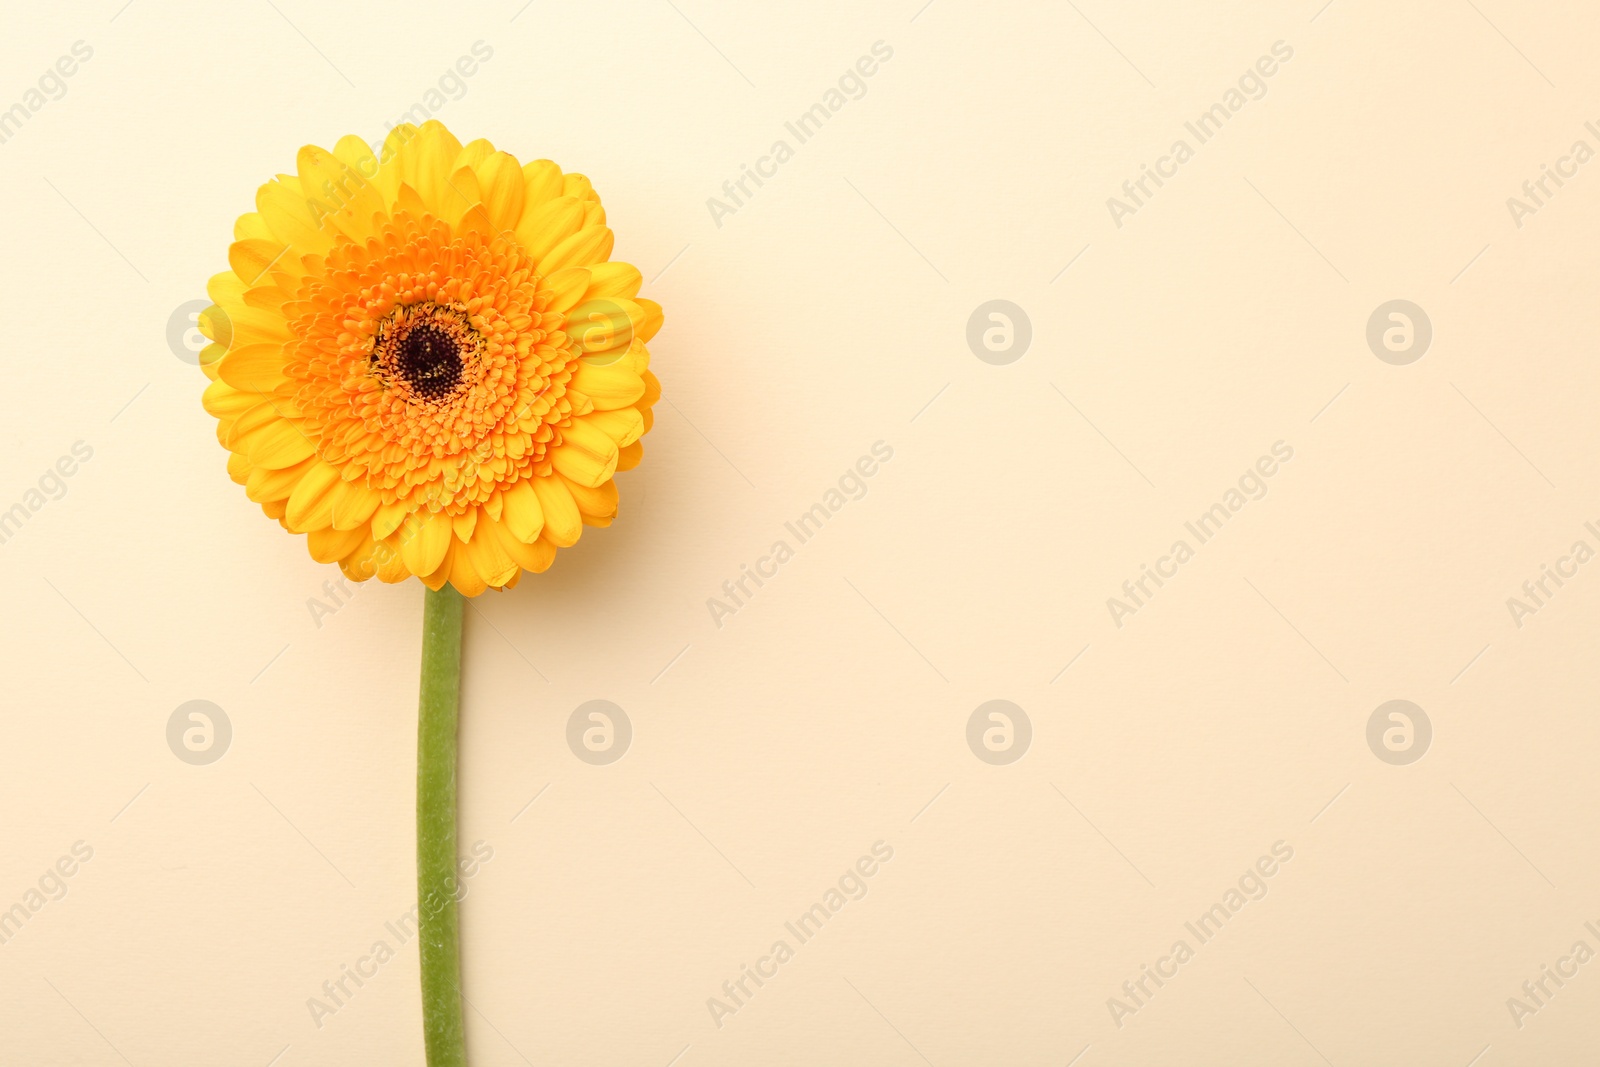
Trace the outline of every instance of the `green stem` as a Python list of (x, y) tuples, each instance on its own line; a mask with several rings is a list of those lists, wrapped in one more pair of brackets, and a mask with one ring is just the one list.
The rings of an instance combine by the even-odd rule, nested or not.
[(460, 974), (456, 868), (457, 860), (457, 725), (460, 688), (463, 597), (448, 583), (439, 590), (425, 593), (418, 731), (417, 822), (418, 914), (423, 1020), (427, 1067), (465, 1067), (465, 1055)]

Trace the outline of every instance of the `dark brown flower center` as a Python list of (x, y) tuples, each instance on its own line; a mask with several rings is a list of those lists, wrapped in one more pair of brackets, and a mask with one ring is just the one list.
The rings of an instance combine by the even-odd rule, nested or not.
[(410, 330), (399, 344), (395, 360), (396, 375), (409, 383), (414, 393), (426, 399), (439, 399), (449, 394), (460, 382), (463, 362), (457, 341), (443, 330), (425, 322)]
[(372, 370), (387, 390), (398, 391), (408, 402), (443, 403), (460, 393), (479, 367), (482, 338), (470, 324), (464, 309), (424, 301), (396, 308), (377, 330), (371, 360)]

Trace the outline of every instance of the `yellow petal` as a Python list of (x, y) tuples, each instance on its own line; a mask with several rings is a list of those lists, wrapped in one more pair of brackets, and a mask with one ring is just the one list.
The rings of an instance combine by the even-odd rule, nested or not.
[(429, 120), (419, 128), (417, 138), (408, 145), (402, 170), (402, 179), (414, 188), (428, 207), (437, 212), (448, 204), (448, 180), (452, 165), (461, 150), (460, 142), (437, 120)]
[(310, 457), (298, 464), (282, 469), (259, 467), (249, 468), (245, 483), (247, 498), (261, 504), (287, 500), (305, 473), (318, 462), (315, 457)]
[(338, 470), (325, 462), (314, 464), (301, 479), (290, 496), (285, 518), (295, 532), (305, 532), (332, 526), (331, 495), (336, 486), (341, 484)]
[(552, 273), (543, 279), (543, 287), (553, 291), (549, 309), (554, 312), (565, 314), (580, 300), (591, 287), (591, 271), (584, 267), (570, 267)]
[(525, 185), (524, 194), (524, 210), (525, 214), (562, 195), (563, 189), (563, 176), (559, 166), (549, 160), (537, 160), (523, 166), (522, 171)]
[(207, 379), (212, 382), (219, 380), (221, 358), (225, 353), (223, 346), (216, 344), (209, 344), (204, 347), (198, 357), (201, 370)]
[(214, 381), (207, 386), (202, 395), (202, 405), (207, 412), (217, 418), (235, 418), (261, 404), (260, 395), (241, 391), (222, 381)]
[(452, 162), (452, 170), (464, 167), (475, 169), (482, 161), (495, 153), (492, 143), (485, 139), (479, 138), (462, 147)]
[(618, 471), (626, 471), (634, 469), (643, 458), (643, 445), (639, 441), (633, 444), (622, 447), (619, 451)]
[(571, 266), (589, 266), (607, 260), (614, 246), (614, 234), (608, 227), (601, 225), (579, 229), (562, 240), (543, 256), (536, 256), (539, 273), (546, 274)]
[(599, 197), (593, 188), (592, 183), (585, 175), (577, 173), (567, 173), (562, 176), (562, 195), (570, 196), (587, 201), (598, 201)]
[(445, 188), (441, 191), (442, 205), (442, 218), (453, 227), (459, 227), (465, 219), (471, 226), (493, 235), (493, 230), (486, 210), (481, 203), (482, 195), (475, 172), (470, 167), (460, 166), (449, 174)]
[[(441, 573), (446, 573), (446, 580), (464, 596), (471, 597), (477, 596), (486, 590), (487, 584), (485, 577), (478, 569), (472, 554), (466, 545), (458, 542), (453, 545), (447, 568), (441, 568)], [(430, 588), (442, 588), (442, 582), (437, 586), (433, 586), (430, 580)]]
[(410, 513), (411, 507), (405, 503), (397, 501), (391, 504), (382, 504), (375, 512), (372, 519), (373, 536), (378, 540), (389, 538), (401, 525)]
[(381, 503), (380, 495), (352, 481), (341, 481), (330, 497), (330, 504), (333, 528), (341, 530), (352, 530), (366, 527)]
[(525, 183), (522, 170), (513, 156), (503, 152), (494, 152), (475, 165), (484, 204), (496, 231), (514, 231), (522, 216), (525, 199)]
[(634, 407), (600, 411), (584, 417), (582, 421), (598, 429), (619, 446), (624, 447), (637, 441), (644, 433), (646, 428), (642, 414)]
[(556, 554), (556, 547), (547, 540), (540, 538), (529, 544), (523, 544), (504, 524), (496, 523), (488, 527), (498, 539), (501, 549), (523, 569), (535, 573), (541, 573), (549, 567)]
[(584, 486), (598, 487), (614, 474), (619, 456), (617, 443), (584, 419), (577, 419), (562, 430), (563, 443), (551, 452), (553, 467), (563, 476)]
[(213, 304), (200, 312), (197, 316), (197, 327), (202, 335), (226, 349), (231, 346), (232, 336), (231, 318), (220, 305)]
[(309, 209), (305, 196), (280, 180), (263, 184), (258, 190), (256, 201), (258, 210), (276, 239), (300, 253), (322, 253), (332, 245), (329, 235), (319, 229), (318, 222)]
[[(379, 163), (370, 146), (366, 141), (356, 135), (345, 135), (336, 143), (333, 153), (335, 158), (364, 182), (371, 183), (378, 173)], [(302, 172), (302, 183), (310, 190), (315, 186), (306, 185), (306, 175)]]
[(261, 342), (234, 349), (226, 354), (220, 362), (219, 372), (221, 380), (237, 389), (254, 393), (268, 393), (288, 380), (283, 373), (285, 360), (282, 345)]
[(370, 539), (364, 530), (342, 531), (329, 527), (320, 529), (310, 531), (308, 538), (308, 548), (313, 559), (320, 563), (333, 563), (341, 561)]
[(271, 310), (247, 306), (236, 308), (228, 314), (228, 328), (231, 338), (228, 346), (235, 348), (264, 343), (281, 344), (290, 339), (290, 331), (280, 308)]
[(413, 516), (414, 523), (409, 523), (401, 533), (400, 554), (408, 569), (420, 577), (430, 576), (443, 563), (452, 538), (451, 519), (441, 512), (425, 512)]
[(451, 573), (454, 568), (457, 555), (461, 546), (452, 538), (447, 542), (444, 555), (439, 564), (430, 574), (417, 575), (429, 589), (437, 591), (450, 581)]
[(386, 203), (394, 201), (403, 180), (401, 157), (410, 143), (416, 139), (418, 132), (416, 127), (409, 123), (403, 123), (390, 130), (379, 153), (380, 170), (374, 181)]
[[(636, 337), (626, 352), (622, 357), (622, 361), (631, 366), (635, 373), (643, 376), (650, 363), (650, 354), (644, 342)], [(589, 362), (604, 362), (590, 359)]]
[(371, 181), (378, 173), (378, 164), (369, 147), (359, 137), (347, 136), (339, 141), (332, 153), (314, 146), (305, 146), (296, 156), (302, 192), (307, 202), (307, 208), (319, 229), (332, 241), (339, 231), (359, 240), (369, 234), (371, 217), (383, 208), (383, 197)]
[(662, 326), (664, 319), (664, 314), (660, 305), (656, 302), (648, 299), (640, 298), (636, 303), (645, 310), (646, 319), (635, 324), (635, 334), (641, 341), (648, 342), (653, 338)]
[(399, 535), (395, 534), (381, 541), (375, 548), (374, 559), (379, 579), (386, 583), (396, 583), (404, 580), (412, 575), (401, 556)]
[(600, 356), (628, 349), (634, 337), (637, 323), (643, 321), (646, 313), (640, 303), (624, 298), (603, 298), (579, 304), (570, 310), (565, 328), (567, 334), (577, 340), (586, 355)]
[(618, 508), (619, 495), (615, 481), (609, 480), (597, 487), (587, 487), (580, 484), (568, 482), (567, 488), (579, 509), (585, 524), (597, 526), (608, 525)]
[(263, 401), (258, 393), (240, 393), (256, 401), (255, 405), (237, 415), (219, 421), (219, 441), (226, 447), (233, 449), (243, 449), (242, 442), (263, 427), (283, 417), (270, 401)]
[(586, 301), (605, 297), (630, 299), (636, 296), (642, 284), (642, 276), (635, 266), (618, 260), (594, 264), (591, 268), (591, 285), (582, 298)]
[(265, 221), (258, 212), (251, 212), (240, 216), (236, 221), (234, 228), (234, 241), (263, 240), (275, 243), (270, 230)]
[(571, 382), (571, 388), (591, 399), (598, 410), (609, 410), (630, 406), (644, 394), (645, 383), (626, 361), (598, 365), (581, 359)]
[(313, 455), (315, 451), (313, 445), (291, 421), (279, 418), (244, 438), (240, 443), (252, 466), (280, 469), (292, 466)]
[(534, 261), (538, 262), (563, 240), (577, 232), (582, 223), (583, 210), (580, 202), (574, 198), (558, 197), (526, 212), (516, 228), (516, 237)]
[(363, 531), (363, 539), (358, 546), (339, 560), (340, 569), (349, 580), (360, 582), (375, 576), (377, 568), (374, 557), (376, 548), (375, 542)]
[[(447, 219), (456, 230), (459, 237), (469, 232), (480, 234), (486, 243), (490, 242), (498, 235), (488, 211), (484, 204), (479, 200), (467, 205), (460, 213), (459, 218)], [(461, 172), (466, 175), (471, 172)]]
[(206, 293), (216, 304), (236, 307), (242, 305), (246, 289), (245, 284), (234, 271), (230, 270), (212, 276), (207, 282)]
[(285, 255), (288, 247), (277, 241), (258, 239), (247, 239), (234, 242), (229, 248), (229, 262), (232, 269), (246, 285), (255, 285), (270, 268), (292, 262), (292, 257)]
[(436, 215), (437, 211), (424, 201), (416, 189), (409, 184), (403, 182), (394, 198), (392, 209), (392, 213), (405, 212), (419, 219), (427, 215)]
[(567, 547), (575, 543), (581, 535), (582, 529), (581, 515), (573, 498), (560, 478), (550, 477), (535, 477), (530, 482), (538, 498), (544, 517), (544, 528), (542, 539), (547, 539), (557, 547)]
[(533, 486), (535, 479), (521, 481), (504, 490), (502, 494), (504, 524), (522, 543), (530, 543), (539, 537), (544, 525), (544, 514)]
[(481, 527), (465, 545), (466, 550), (464, 554), (470, 562), (474, 571), (490, 586), (503, 586), (521, 567), (502, 547), (501, 538), (491, 527), (492, 523), (486, 520)]

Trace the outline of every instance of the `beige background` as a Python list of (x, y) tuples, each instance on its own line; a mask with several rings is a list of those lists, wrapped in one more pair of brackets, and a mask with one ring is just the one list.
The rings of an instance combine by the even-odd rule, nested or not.
[[(94, 454), (0, 551), (7, 686), (0, 910), (81, 840), (94, 855), (0, 952), (0, 1062), (22, 1064), (421, 1064), (414, 942), (318, 1027), (307, 1005), (412, 905), (413, 735), (421, 588), (367, 586), (318, 627), (308, 603), (332, 577), (227, 481), (196, 371), (167, 344), (168, 319), (223, 265), (232, 220), (302, 143), (380, 135), (480, 39), (494, 54), (438, 113), (458, 134), (590, 174), (668, 324), (652, 347), (666, 393), (642, 468), (622, 477), (623, 516), (514, 591), (475, 602), (467, 626), (461, 836), (493, 847), (463, 906), (469, 1038), (474, 1063), (679, 1064), (1580, 1064), (1600, 1044), (1600, 962), (1590, 962), (1519, 1028), (1506, 1002), (1600, 923), (1595, 764), (1600, 564), (1587, 565), (1519, 629), (1505, 603), (1600, 520), (1595, 336), (1600, 163), (1589, 164), (1519, 228), (1505, 203), (1600, 120), (1599, 21), (1579, 4), (1465, 0), (1113, 4), (846, 3), (352, 4), (109, 1), (31, 9), (0, 41), (2, 108), (81, 39), (94, 55), (0, 150), (4, 374), (0, 509), (16, 503), (80, 439)], [(1281, 439), (1295, 458), (1123, 628), (1105, 603)], [(895, 456), (738, 614), (714, 626), (706, 604), (880, 439)], [(1121, 229), (1105, 204), (1279, 40), (1294, 58)], [(894, 58), (738, 212), (715, 225), (706, 202), (881, 39)], [(735, 1015), (714, 1024), (707, 1002), (880, 839), (894, 858)], [(635, 737), (619, 763), (590, 767), (566, 747), (567, 717), (591, 698), (624, 707)], [(1435, 340), (1419, 362), (1392, 367), (1366, 347), (1368, 315), (1396, 297), (1425, 308)], [(235, 732), (220, 762), (191, 767), (167, 749), (167, 718), (192, 698), (219, 704)], [(991, 767), (966, 746), (968, 716), (992, 698), (1025, 708), (1034, 738), (1020, 762)], [(1387, 699), (1416, 701), (1434, 728), (1422, 760), (1392, 767), (1367, 747), (1367, 718)], [(1294, 848), (1267, 892), (1202, 947), (1184, 930), (1279, 840)], [(965, 342), (968, 316), (997, 297), (1026, 310), (1034, 340), (1009, 366), (980, 362)], [(1182, 936), (1196, 955), (1119, 1029), (1106, 1002)]]

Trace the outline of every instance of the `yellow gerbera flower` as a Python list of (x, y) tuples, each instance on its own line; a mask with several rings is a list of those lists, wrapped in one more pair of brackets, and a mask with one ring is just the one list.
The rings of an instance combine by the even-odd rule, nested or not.
[(413, 574), (435, 591), (448, 582), (464, 595), (515, 585), (523, 569), (541, 572), (590, 525), (607, 526), (618, 509), (614, 473), (637, 465), (659, 391), (645, 345), (663, 321), (659, 304), (638, 297), (642, 275), (630, 264), (609, 261), (614, 237), (589, 179), (542, 159), (525, 165), (481, 139), (463, 147), (439, 122), (395, 127), (378, 155), (358, 137), (346, 136), (330, 151), (308, 145), (298, 153), (296, 175), (281, 175), (258, 190), (256, 211), (239, 217), (229, 253), (230, 270), (211, 279), (200, 329), (213, 343), (204, 348), (205, 409), (216, 417), (232, 480), (290, 532), (306, 534), (313, 559), (338, 563), (349, 578), (398, 582)]

